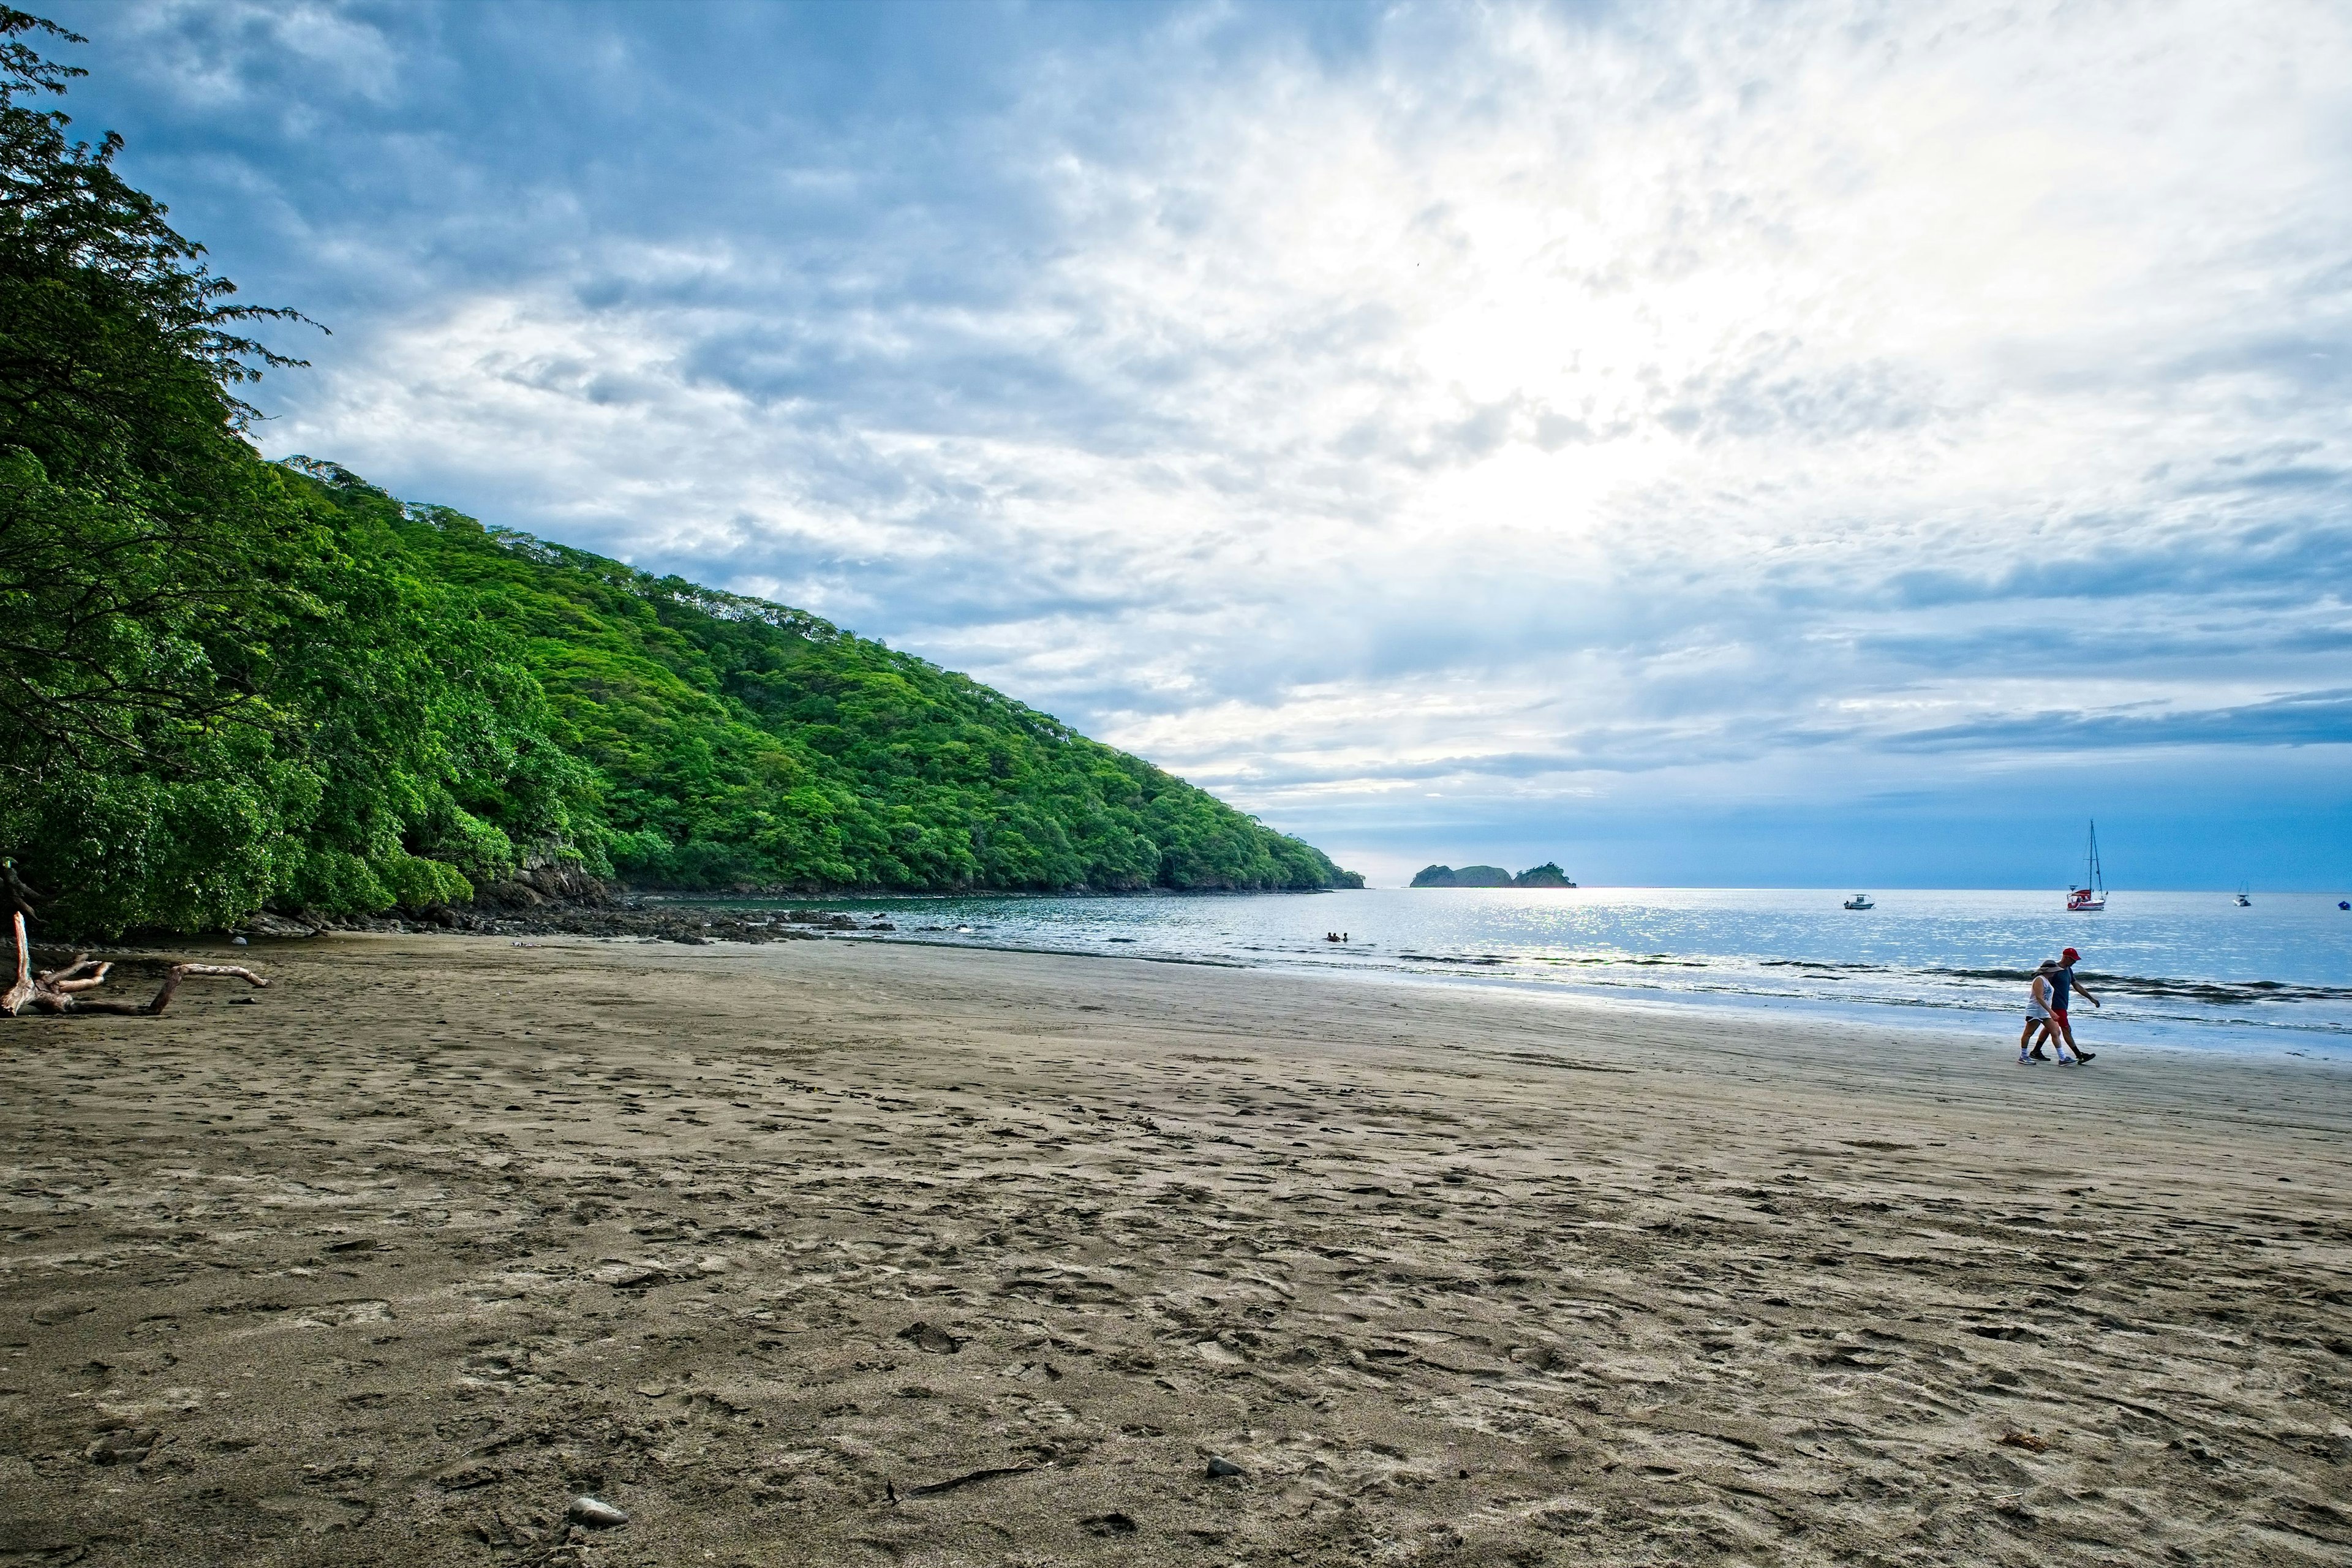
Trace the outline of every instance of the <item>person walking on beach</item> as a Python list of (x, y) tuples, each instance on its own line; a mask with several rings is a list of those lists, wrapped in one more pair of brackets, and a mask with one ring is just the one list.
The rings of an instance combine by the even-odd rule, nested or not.
[(2050, 977), (2053, 993), (2050, 1007), (2053, 1036), (2062, 1038), (2061, 1061), (2064, 1059), (2065, 1049), (2072, 1049), (2078, 1062), (2089, 1062), (2095, 1056), (2078, 1046), (2072, 1034), (2069, 1012), (2070, 993), (2079, 993), (2095, 1007), (2104, 1005), (2074, 977), (2074, 967), (2081, 956), (2077, 950), (2068, 946), (2063, 952), (2061, 963)]
[[(2043, 960), (2032, 977), (2026, 1019), (2019, 1042), (2019, 1062), (2027, 1063), (2050, 1060), (2042, 1052), (2042, 1046), (2051, 1037), (2053, 1024), (2050, 1004), (2054, 990), (2050, 976), (2060, 967), (2057, 960)], [(2064, 1048), (2062, 1045), (2060, 1061), (2065, 1061)]]

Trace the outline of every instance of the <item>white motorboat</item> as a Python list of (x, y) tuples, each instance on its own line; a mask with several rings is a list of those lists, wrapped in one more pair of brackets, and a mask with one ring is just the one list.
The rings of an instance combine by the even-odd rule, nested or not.
[(1843, 902), (1843, 907), (1850, 910), (1865, 910), (1874, 909), (1874, 904), (1868, 895), (1862, 893), (1857, 893)]

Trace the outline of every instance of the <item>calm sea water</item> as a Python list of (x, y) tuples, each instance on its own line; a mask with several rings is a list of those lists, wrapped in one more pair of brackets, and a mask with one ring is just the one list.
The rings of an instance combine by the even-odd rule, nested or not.
[(2076, 1032), (2094, 1047), (2127, 1042), (2296, 1054), (2352, 1061), (2352, 917), (2329, 895), (2255, 893), (2248, 910), (2221, 893), (2116, 893), (2104, 913), (2067, 914), (2061, 893), (1977, 890), (1885, 892), (1872, 911), (1843, 910), (1840, 893), (1798, 889), (1373, 889), (1312, 895), (926, 898), (822, 901), (887, 919), (897, 931), (880, 939), (1108, 954), (1353, 974), (1369, 980), (1522, 987), (1643, 1004), (1803, 1009), (1881, 1026), (1911, 1024), (2013, 1032), (2021, 1020), (2029, 970), (2070, 944), (2084, 953), (2077, 971), (2106, 1005), (2076, 1008)]

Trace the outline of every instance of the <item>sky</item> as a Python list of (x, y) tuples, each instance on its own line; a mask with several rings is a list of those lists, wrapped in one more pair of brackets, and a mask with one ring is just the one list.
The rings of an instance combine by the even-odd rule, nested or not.
[(2352, 9), (2329, 3), (1315, 5), (362, 5), (121, 2), (50, 7), (90, 44), (57, 52), (93, 71), (66, 103), (81, 133), (123, 132), (123, 167), (257, 303), (296, 305), (331, 331), (275, 336), (312, 363), (260, 383), (263, 450), (334, 459), (399, 495), (802, 608), (977, 678), (1188, 778), (1389, 885), (1429, 862), (1559, 863), (1588, 884), (2060, 887), (2078, 873), (2089, 819), (2117, 886), (2352, 888)]

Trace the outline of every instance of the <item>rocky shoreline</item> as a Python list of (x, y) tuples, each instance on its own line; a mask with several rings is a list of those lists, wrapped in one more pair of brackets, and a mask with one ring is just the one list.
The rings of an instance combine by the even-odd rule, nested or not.
[(892, 931), (890, 921), (816, 909), (751, 910), (665, 903), (618, 890), (580, 872), (551, 868), (523, 872), (514, 879), (484, 885), (471, 906), (435, 905), (412, 913), (378, 916), (329, 916), (310, 912), (289, 916), (264, 911), (247, 918), (232, 935), (302, 939), (338, 930), (425, 935), (439, 931), (512, 937), (571, 935), (659, 941), (692, 945), (719, 941), (758, 942), (813, 939), (835, 932)]
[(835, 932), (890, 932), (897, 928), (887, 921), (863, 921), (844, 913), (814, 910), (782, 910), (772, 913), (656, 907), (628, 900), (607, 906), (550, 902), (527, 910), (489, 913), (439, 906), (415, 915), (307, 920), (261, 913), (241, 923), (235, 935), (301, 939), (337, 931), (429, 934), (435, 932), (520, 937), (566, 935), (667, 942), (692, 945), (719, 941), (757, 942), (815, 939)]

